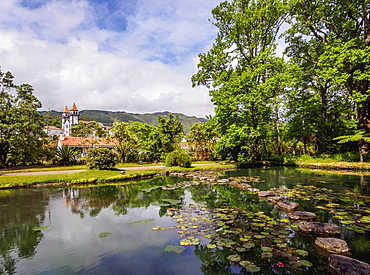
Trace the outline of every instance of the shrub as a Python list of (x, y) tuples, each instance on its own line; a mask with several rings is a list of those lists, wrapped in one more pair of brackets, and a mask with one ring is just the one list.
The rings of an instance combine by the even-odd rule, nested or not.
[(337, 161), (352, 162), (358, 162), (360, 160), (360, 156), (358, 152), (343, 152), (345, 153), (340, 153), (334, 154), (333, 153), (332, 158)]
[(183, 150), (176, 150), (167, 154), (166, 161), (166, 166), (170, 167), (171, 166), (190, 167), (191, 165), (191, 157)]
[(69, 165), (74, 163), (76, 159), (77, 150), (74, 148), (70, 146), (61, 146), (63, 147), (58, 147), (56, 153), (57, 156), (60, 164), (65, 165)]
[(88, 152), (86, 161), (88, 169), (94, 169), (99, 170), (110, 169), (114, 167), (118, 162), (118, 159), (116, 154), (112, 151), (106, 148), (99, 148), (95, 149), (90, 149)]

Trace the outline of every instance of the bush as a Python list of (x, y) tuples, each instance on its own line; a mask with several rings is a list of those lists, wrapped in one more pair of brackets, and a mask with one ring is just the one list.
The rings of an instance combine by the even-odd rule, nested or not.
[(106, 148), (99, 148), (95, 149), (92, 149), (88, 151), (86, 162), (89, 169), (94, 169), (99, 170), (110, 169), (114, 167), (118, 162), (118, 158), (116, 154), (113, 151)]
[(167, 167), (176, 166), (185, 167), (187, 168), (191, 166), (191, 157), (183, 150), (176, 150), (167, 154), (166, 161), (166, 165)]
[(337, 161), (352, 162), (358, 162), (360, 160), (360, 156), (358, 152), (347, 152), (343, 153), (339, 153), (332, 155), (332, 158)]

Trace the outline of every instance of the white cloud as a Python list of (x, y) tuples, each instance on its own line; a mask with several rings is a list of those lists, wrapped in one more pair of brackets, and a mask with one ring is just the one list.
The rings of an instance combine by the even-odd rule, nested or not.
[[(80, 109), (99, 109), (116, 110), (141, 113), (159, 111), (181, 112), (190, 115), (203, 116), (212, 113), (213, 108), (207, 90), (201, 87), (195, 89), (191, 87), (191, 75), (196, 72), (196, 57), (199, 52), (204, 52), (214, 39), (216, 30), (207, 20), (211, 17), (210, 11), (217, 4), (212, 0), (203, 1), (193, 0), (171, 1), (167, 0), (147, 1), (141, 0), (132, 2), (130, 7), (120, 7), (115, 3), (114, 22), (103, 21), (105, 16), (108, 20), (109, 12), (112, 7), (95, 7), (88, 0), (61, 0), (43, 1), (36, 7), (21, 6), (17, 0), (2, 0), (0, 4), (0, 65), (3, 71), (10, 71), (16, 76), (15, 83), (28, 83), (34, 86), (36, 95), (43, 103), (43, 109), (50, 109), (62, 110), (65, 105), (70, 106), (74, 101)], [(97, 19), (97, 13), (100, 9), (103, 13)]]

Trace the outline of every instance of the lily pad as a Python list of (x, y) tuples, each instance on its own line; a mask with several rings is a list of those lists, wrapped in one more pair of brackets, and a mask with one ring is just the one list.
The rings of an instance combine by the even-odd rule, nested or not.
[(296, 250), (296, 253), (299, 255), (303, 256), (307, 256), (309, 253), (307, 251), (303, 250)]
[(312, 267), (314, 265), (312, 263), (306, 260), (303, 260), (299, 262), (304, 266), (308, 267)]
[(45, 230), (51, 227), (49, 226), (42, 226), (44, 227), (40, 227), (33, 229), (33, 231), (38, 232)]
[(163, 202), (166, 202), (172, 205), (176, 204), (180, 204), (181, 202), (181, 200), (169, 199), (162, 199)]
[(249, 261), (240, 261), (239, 263), (242, 267), (246, 267), (253, 264), (253, 262)]
[(248, 248), (248, 249), (253, 247), (256, 245), (253, 243), (247, 243), (243, 244), (243, 247)]
[(99, 238), (103, 238), (108, 236), (112, 233), (108, 232), (103, 232), (99, 234)]
[(273, 249), (271, 247), (263, 246), (261, 248), (262, 251), (267, 252), (271, 252)]
[(213, 244), (208, 244), (207, 247), (211, 249), (213, 249), (217, 247), (217, 245)]
[(156, 220), (154, 219), (151, 218), (143, 220), (130, 223), (128, 224), (130, 225), (137, 226), (143, 223), (148, 223)]
[(254, 264), (250, 264), (252, 265), (248, 265), (246, 268), (247, 271), (252, 273), (257, 272), (261, 271), (260, 270), (260, 267), (259, 267)]
[(269, 258), (273, 257), (273, 254), (270, 252), (264, 252), (261, 254), (263, 258)]
[(167, 247), (166, 245), (165, 251), (168, 252), (182, 253), (185, 249), (184, 247), (177, 245), (168, 245)]
[(241, 259), (242, 258), (238, 255), (236, 254), (234, 255), (230, 255), (226, 258), (230, 261), (235, 262), (239, 262)]
[(242, 247), (238, 247), (237, 246), (236, 251), (241, 252), (245, 252), (246, 250), (246, 248)]

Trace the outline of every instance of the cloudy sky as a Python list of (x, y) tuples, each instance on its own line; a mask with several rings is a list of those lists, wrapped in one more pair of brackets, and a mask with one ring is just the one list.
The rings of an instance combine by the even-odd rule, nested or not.
[(34, 87), (36, 96), (43, 102), (43, 110), (49, 109), (62, 111), (65, 106), (71, 107), (74, 101), (80, 110), (93, 109), (146, 113), (161, 111), (179, 112), (189, 115), (204, 116), (212, 113), (213, 107), (205, 87), (192, 88), (190, 78), (197, 70), (198, 54), (205, 52), (211, 47), (218, 29), (208, 21), (211, 17), (211, 10), (222, 1), (218, 0), (0, 0), (0, 64), (2, 71), (11, 71), (15, 77), (15, 84), (29, 83)]

